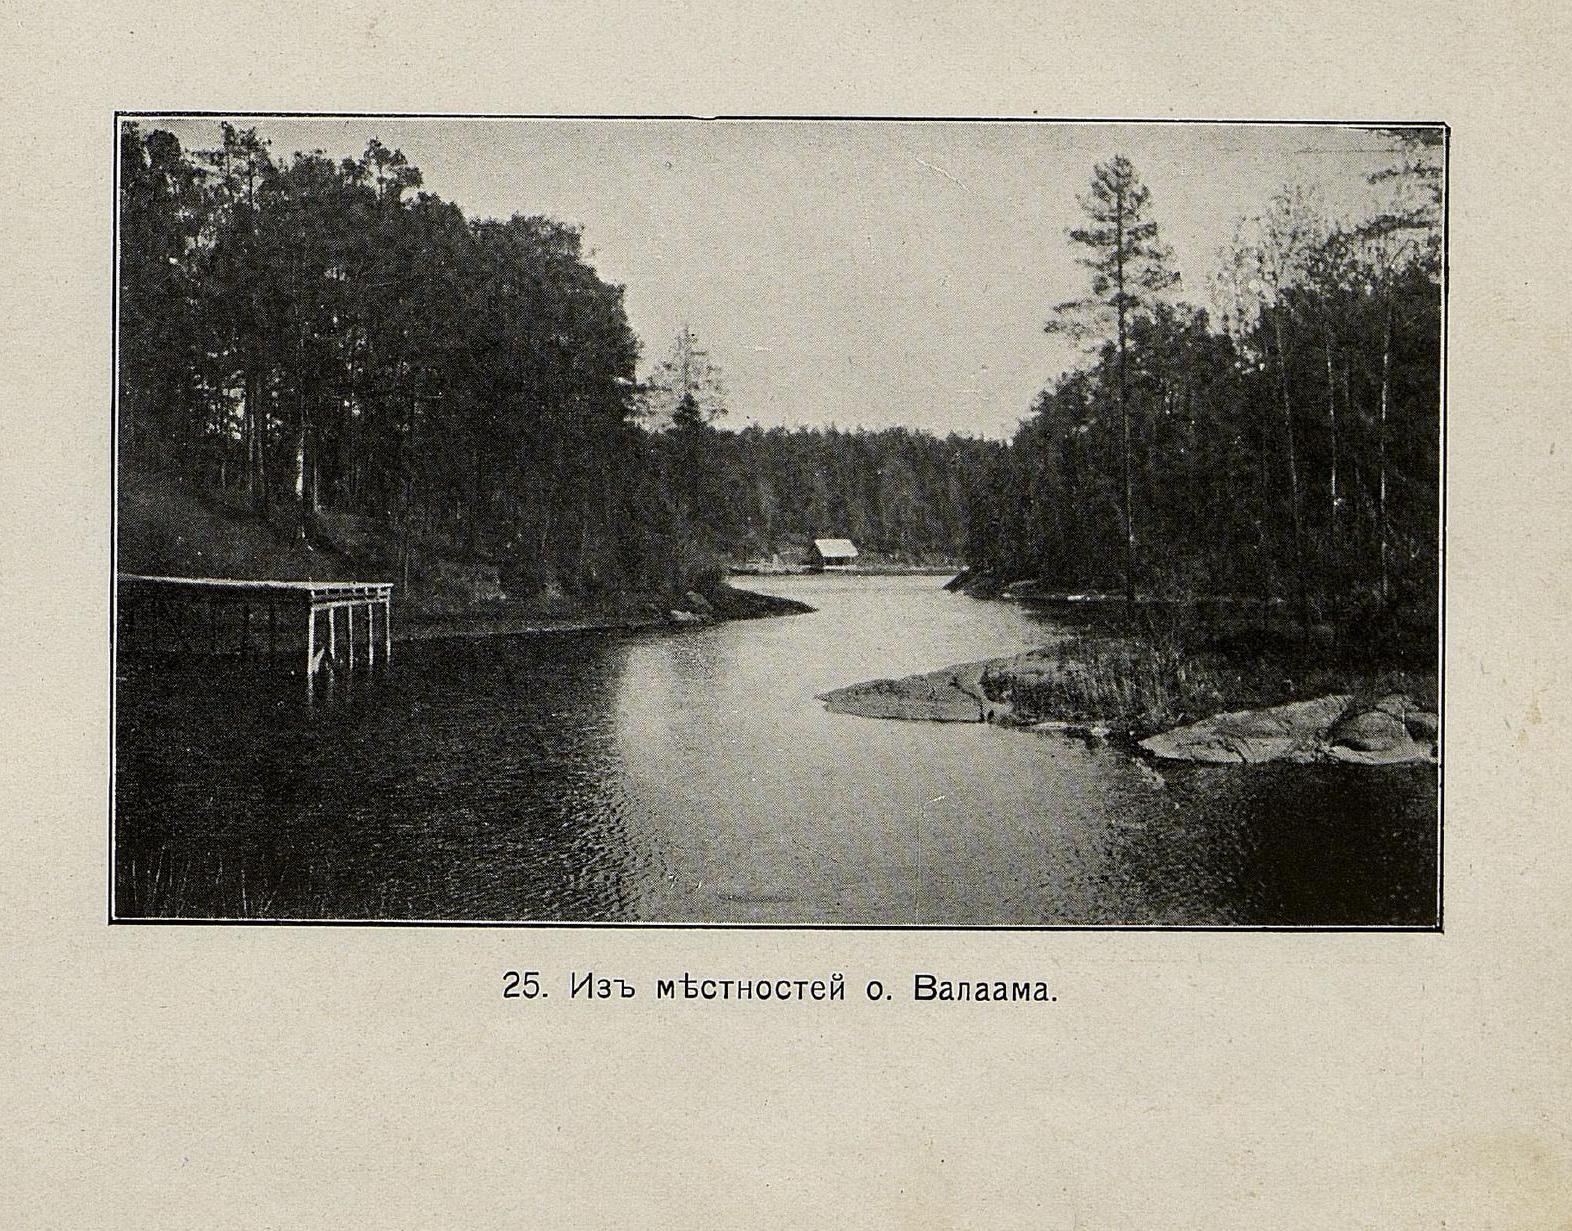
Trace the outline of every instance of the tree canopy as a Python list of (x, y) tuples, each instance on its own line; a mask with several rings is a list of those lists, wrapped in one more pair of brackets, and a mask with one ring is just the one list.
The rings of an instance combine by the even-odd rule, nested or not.
[(1144, 595), (1217, 595), (1293, 603), (1301, 621), (1340, 624), (1396, 614), (1434, 643), (1440, 543), (1441, 131), (1417, 128), (1391, 133), (1392, 166), (1371, 178), (1391, 199), (1366, 222), (1340, 223), (1327, 218), (1311, 195), (1286, 189), (1258, 216), (1245, 220), (1215, 282), (1221, 319), (1168, 293), (1176, 284), (1135, 170), (1119, 158), (1097, 167), (1085, 206), (1092, 224), (1070, 234), (1092, 272), (1091, 298), (1060, 305), (1050, 329), (1073, 327), (1100, 343), (1087, 362), (1044, 388), (1006, 453), (995, 460), (968, 513), (970, 563), (1005, 579), (1033, 577), (1067, 590), (1123, 589), (1134, 576)]
[(421, 173), (398, 151), (371, 139), (360, 157), (335, 161), (317, 151), (278, 158), (256, 131), (224, 124), (219, 147), (188, 154), (171, 133), (126, 124), (121, 132), (120, 301), (120, 413), (122, 484), (161, 474), (246, 508), (310, 545), (346, 518), (362, 520), (390, 544), (384, 566), (417, 588), (454, 558), (494, 566), (509, 594), (664, 591), (725, 560), (799, 548), (816, 534), (852, 534), (871, 551), (952, 560), (962, 552), (961, 468), (980, 443), (907, 432), (719, 431), (726, 398), (719, 367), (684, 328), (668, 360), (639, 382), (640, 343), (627, 321), (622, 288), (604, 281), (588, 261), (578, 229), (538, 214), (476, 220), (422, 188)]

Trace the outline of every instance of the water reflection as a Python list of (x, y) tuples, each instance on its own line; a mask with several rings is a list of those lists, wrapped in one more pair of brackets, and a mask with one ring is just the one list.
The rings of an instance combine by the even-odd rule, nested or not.
[(849, 681), (1015, 651), (1062, 634), (1029, 610), (941, 593), (930, 578), (796, 578), (759, 584), (815, 603), (817, 614), (659, 634), (492, 638), (402, 645), (393, 668), (304, 706), (295, 685), (254, 668), (152, 670), (145, 664), (123, 664), (118, 699), (116, 902), (121, 915), (952, 924), (1088, 923), (1423, 924), (1434, 922), (1434, 771), (1337, 767), (1172, 768), (1161, 791), (1125, 755), (1052, 737), (982, 726), (891, 723), (825, 713), (814, 694)]

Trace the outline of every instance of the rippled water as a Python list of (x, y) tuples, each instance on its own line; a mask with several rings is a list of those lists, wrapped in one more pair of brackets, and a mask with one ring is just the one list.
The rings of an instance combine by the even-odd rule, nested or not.
[(751, 579), (752, 588), (804, 598), (820, 610), (804, 615), (649, 634), (517, 636), (399, 644), (391, 670), (305, 704), (299, 683), (254, 666), (168, 668), (123, 662), (118, 687), (116, 906), (119, 916), (928, 924), (1434, 924), (1437, 776), (1432, 768), (1166, 766), (1161, 790), (1124, 754), (1048, 735), (977, 725), (890, 722), (826, 713), (814, 694), (842, 684), (1017, 651), (1064, 634), (1023, 607), (944, 593), (931, 576)]

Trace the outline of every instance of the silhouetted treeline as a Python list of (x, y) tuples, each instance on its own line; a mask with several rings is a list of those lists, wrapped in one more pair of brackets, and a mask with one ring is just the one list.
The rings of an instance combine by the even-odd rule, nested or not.
[(640, 346), (625, 316), (621, 288), (604, 282), (586, 261), (577, 230), (541, 216), (478, 221), (421, 188), (419, 171), (373, 139), (361, 158), (334, 160), (318, 152), (276, 158), (256, 132), (223, 125), (220, 148), (187, 153), (173, 134), (125, 125), (120, 146), (120, 421), (123, 483), (155, 473), (225, 497), (310, 544), (332, 515), (357, 515), (379, 527), (395, 577), (415, 584), (438, 557), (490, 562), (510, 593), (658, 590), (676, 586), (725, 557), (787, 549), (812, 535), (851, 535), (870, 549), (956, 558), (963, 538), (962, 470), (973, 443), (910, 432), (719, 432), (700, 409), (690, 347), (681, 366), (689, 408), (659, 433), (639, 426), (649, 393), (635, 379)]
[(1143, 190), (1126, 160), (1101, 165), (1086, 207), (1095, 225), (1071, 235), (1090, 250), (1092, 296), (1057, 309), (1063, 316), (1102, 312), (1081, 330), (1095, 345), (1089, 363), (1043, 390), (1005, 455), (995, 457), (970, 517), (968, 560), (1001, 581), (1035, 577), (1056, 588), (1177, 597), (1216, 595), (1280, 600), (1305, 623), (1334, 623), (1399, 611), (1433, 628), (1439, 569), (1441, 267), (1439, 130), (1393, 132), (1394, 167), (1374, 179), (1393, 188), (1393, 207), (1356, 228), (1331, 225), (1304, 194), (1284, 192), (1263, 216), (1244, 221), (1217, 284), (1220, 320), (1172, 295), (1150, 295), (1128, 278), (1135, 267), (1156, 287), (1172, 285)]

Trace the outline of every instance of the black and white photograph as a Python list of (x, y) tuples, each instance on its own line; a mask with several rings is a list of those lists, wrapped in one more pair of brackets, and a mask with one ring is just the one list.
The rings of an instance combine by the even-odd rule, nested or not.
[(116, 114), (113, 141), (114, 470), (109, 920), (925, 928), (1440, 929), (1442, 917), (1442, 676), (1447, 129), (1411, 123), (904, 119), (677, 119), (176, 113)]

